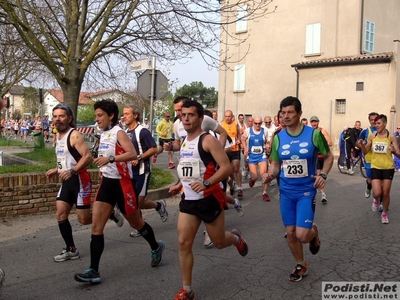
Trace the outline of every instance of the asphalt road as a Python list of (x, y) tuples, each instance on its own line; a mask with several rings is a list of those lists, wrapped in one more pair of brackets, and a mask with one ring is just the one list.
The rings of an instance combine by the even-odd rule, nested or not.
[[(277, 186), (269, 187), (271, 202), (262, 202), (260, 182), (250, 190), (246, 181), (243, 202), (245, 216), (239, 217), (233, 208), (225, 212), (227, 230), (239, 228), (249, 244), (249, 254), (242, 258), (233, 246), (227, 249), (204, 248), (202, 227), (198, 232), (194, 248), (195, 262), (193, 276), (193, 288), (197, 299), (321, 299), (321, 285), (323, 281), (397, 281), (399, 277), (399, 262), (400, 244), (399, 239), (400, 217), (400, 174), (396, 173), (392, 188), (389, 216), (390, 224), (384, 225), (380, 223), (380, 214), (371, 212), (371, 199), (364, 198), (365, 180), (358, 172), (352, 176), (339, 173), (335, 165), (329, 175), (326, 191), (330, 202), (325, 205), (319, 202), (320, 197), (318, 193), (316, 218), (322, 243), (320, 252), (314, 256), (309, 253), (308, 245), (304, 245), (305, 257), (309, 264), (309, 275), (299, 282), (291, 283), (288, 278), (295, 265), (284, 238), (284, 229), (280, 218)], [(145, 219), (154, 229), (157, 239), (164, 239), (166, 246), (164, 261), (160, 267), (154, 268), (150, 266), (150, 249), (144, 239), (129, 237), (130, 228), (126, 222), (120, 229), (110, 220), (105, 229), (105, 249), (101, 260), (100, 271), (103, 283), (99, 285), (89, 285), (76, 282), (73, 277), (76, 272), (83, 272), (90, 264), (89, 244), (90, 240), (90, 226), (79, 225), (75, 217), (71, 217), (75, 241), (81, 255), (79, 260), (56, 263), (52, 259), (64, 246), (55, 221), (23, 234), (13, 235), (14, 227), (21, 226), (16, 220), (10, 224), (0, 224), (1, 231), (8, 230), (9, 236), (0, 243), (0, 267), (6, 271), (6, 280), (1, 290), (0, 299), (74, 299), (172, 299), (181, 286), (176, 227), (179, 199), (175, 197), (167, 199), (169, 215), (168, 222), (162, 223), (156, 211), (145, 211)], [(162, 154), (156, 164), (166, 165), (166, 154)], [(33, 215), (29, 222), (41, 222), (41, 218)]]

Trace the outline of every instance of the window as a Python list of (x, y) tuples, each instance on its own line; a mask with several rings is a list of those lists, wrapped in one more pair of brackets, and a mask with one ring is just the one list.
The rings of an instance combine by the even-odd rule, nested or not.
[(321, 23), (313, 23), (315, 24), (310, 24), (306, 25), (306, 40), (305, 55), (311, 55), (320, 54), (321, 52)]
[(364, 89), (364, 82), (356, 82), (356, 91), (363, 91)]
[(243, 5), (237, 9), (236, 26), (236, 33), (240, 33), (248, 31), (247, 30), (247, 5)]
[(373, 22), (367, 21), (366, 22), (366, 26), (365, 31), (366, 29), (365, 36), (365, 51), (370, 53), (374, 53), (374, 43), (375, 29), (375, 25)]
[(336, 99), (336, 114), (345, 114), (346, 112), (346, 100), (344, 99)]
[(245, 65), (236, 65), (234, 71), (234, 92), (244, 92), (245, 90)]

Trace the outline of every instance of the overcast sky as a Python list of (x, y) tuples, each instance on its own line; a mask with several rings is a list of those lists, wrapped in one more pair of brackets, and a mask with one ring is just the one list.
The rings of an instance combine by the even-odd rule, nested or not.
[(200, 81), (207, 87), (215, 87), (216, 90), (218, 90), (218, 70), (214, 68), (215, 69), (210, 69), (206, 62), (198, 55), (193, 54), (193, 59), (188, 60), (185, 64), (177, 63), (173, 66), (169, 67), (170, 74), (167, 74), (168, 70), (163, 71), (164, 67), (162, 66), (157, 66), (166, 76), (169, 80), (174, 81), (176, 80), (175, 88), (179, 88), (186, 84), (196, 81)]

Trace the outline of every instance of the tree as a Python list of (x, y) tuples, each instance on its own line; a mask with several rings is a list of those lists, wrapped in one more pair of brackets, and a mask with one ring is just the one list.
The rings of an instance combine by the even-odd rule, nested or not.
[[(0, 18), (13, 25), (19, 36), (27, 46), (53, 75), (63, 91), (65, 101), (76, 114), (79, 93), (88, 70), (91, 69), (92, 79), (108, 75), (108, 80), (112, 82), (118, 78), (118, 60), (125, 60), (127, 66), (130, 61), (151, 55), (161, 60), (177, 60), (188, 57), (193, 51), (197, 51), (214, 67), (220, 67), (220, 52), (211, 50), (220, 40), (220, 30), (224, 30), (224, 23), (235, 23), (237, 18), (220, 18), (225, 15), (236, 16), (238, 6), (246, 5), (247, 13), (243, 18), (250, 20), (264, 17), (272, 0), (242, 0), (226, 1), (192, 0), (169, 1), (159, 0), (112, 0), (46, 0), (42, 1), (26, 0), (0, 0)], [(247, 35), (234, 38), (237, 43), (243, 42)]]
[(24, 88), (24, 101), (23, 105), (24, 111), (32, 113), (32, 117), (33, 117), (37, 115), (39, 111), (40, 105), (38, 90), (32, 87), (26, 87), (28, 88)]
[(185, 85), (180, 88), (176, 90), (175, 96), (186, 96), (200, 102), (208, 108), (215, 108), (217, 104), (218, 100), (218, 93), (214, 87), (208, 88), (204, 86), (202, 82), (193, 82), (189, 85)]

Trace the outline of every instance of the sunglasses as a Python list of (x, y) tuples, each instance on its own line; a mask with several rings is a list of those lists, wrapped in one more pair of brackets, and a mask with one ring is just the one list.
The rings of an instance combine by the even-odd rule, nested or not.
[(254, 122), (255, 125), (261, 125), (263, 123), (259, 122), (261, 123)]
[(271, 124), (271, 120), (270, 122), (263, 122), (266, 124)]

